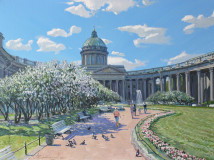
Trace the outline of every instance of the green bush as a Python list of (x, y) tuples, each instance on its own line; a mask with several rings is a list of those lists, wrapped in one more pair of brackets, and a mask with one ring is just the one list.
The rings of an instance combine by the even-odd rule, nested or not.
[(190, 96), (185, 93), (179, 91), (175, 91), (161, 92), (160, 93), (159, 91), (154, 94), (148, 97), (146, 101), (155, 103), (156, 104), (167, 104), (172, 103), (181, 104), (181, 105), (193, 103), (194, 99), (194, 98)]

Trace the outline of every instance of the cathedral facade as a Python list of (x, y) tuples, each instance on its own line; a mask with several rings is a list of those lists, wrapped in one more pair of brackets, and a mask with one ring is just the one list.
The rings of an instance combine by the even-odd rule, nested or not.
[[(118, 93), (122, 98), (123, 102), (128, 101), (136, 101), (137, 92), (141, 91), (143, 100), (146, 100), (146, 98), (158, 91), (171, 91), (175, 90), (187, 93), (189, 95), (195, 98), (195, 102), (200, 104), (208, 100), (214, 100), (214, 75), (213, 71), (214, 65), (214, 52), (213, 52), (179, 63), (162, 67), (133, 71), (127, 71), (123, 65), (108, 65), (108, 51), (105, 43), (98, 37), (97, 32), (93, 30), (90, 38), (87, 39), (83, 45), (81, 53), (82, 67), (86, 68), (86, 71), (90, 72), (93, 78), (98, 81), (103, 85), (108, 88)], [(35, 66), (36, 62), (25, 59), (20, 58), (16, 56), (13, 56), (6, 52), (2, 45), (4, 37), (0, 32), (0, 78), (12, 75), (20, 69), (24, 68), (28, 65)]]

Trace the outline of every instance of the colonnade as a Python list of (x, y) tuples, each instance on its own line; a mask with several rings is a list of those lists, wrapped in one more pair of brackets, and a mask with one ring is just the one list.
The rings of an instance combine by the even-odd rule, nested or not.
[(208, 100), (214, 100), (214, 90), (213, 85), (214, 81), (213, 68), (208, 68), (208, 69), (189, 71), (167, 74), (163, 73), (138, 76), (139, 77), (133, 77), (133, 79), (130, 75), (125, 81), (126, 86), (125, 95), (125, 99), (128, 100), (133, 101), (131, 100), (136, 101), (136, 90), (141, 90), (143, 100), (146, 100), (146, 98), (153, 94), (157, 91), (171, 91), (175, 90), (187, 93), (189, 95), (195, 98), (195, 102), (196, 101), (200, 104)]

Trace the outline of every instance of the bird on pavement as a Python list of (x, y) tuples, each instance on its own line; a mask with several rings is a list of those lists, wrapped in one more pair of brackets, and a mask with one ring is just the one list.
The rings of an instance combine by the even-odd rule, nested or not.
[(85, 145), (85, 139), (84, 141), (79, 144), (81, 145)]
[(112, 135), (114, 134), (111, 134), (111, 138), (116, 138)]

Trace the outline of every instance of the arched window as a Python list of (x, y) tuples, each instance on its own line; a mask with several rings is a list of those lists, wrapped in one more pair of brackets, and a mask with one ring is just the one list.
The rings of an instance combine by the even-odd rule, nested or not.
[(90, 55), (87, 55), (87, 65), (90, 65)]
[(96, 58), (97, 60), (97, 64), (100, 64), (100, 56), (98, 54)]
[(95, 64), (95, 60), (96, 56), (94, 55), (92, 55), (92, 59), (91, 64), (94, 65)]

